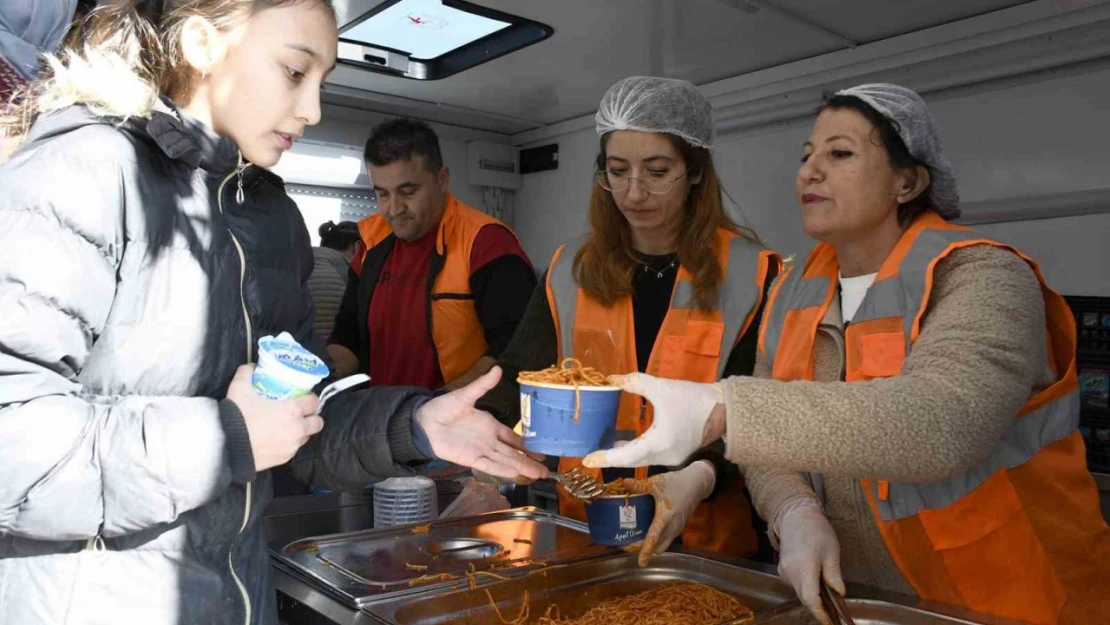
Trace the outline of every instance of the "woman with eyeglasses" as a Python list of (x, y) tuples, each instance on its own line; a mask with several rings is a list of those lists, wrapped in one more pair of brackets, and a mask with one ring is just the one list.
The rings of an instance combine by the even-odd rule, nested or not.
[(804, 262), (793, 263), (771, 289), (763, 321), (754, 376), (707, 385), (635, 375), (623, 377), (623, 389), (645, 396), (655, 408), (655, 427), (637, 442), (589, 455), (583, 462), (594, 467), (632, 467), (678, 461), (709, 441), (727, 440), (727, 457), (744, 466), (755, 505), (768, 521), (780, 551), (779, 572), (821, 622), (829, 622), (821, 601), (822, 583), (843, 594), (847, 582), (1008, 619), (1042, 625), (1084, 625), (1110, 622), (1110, 529), (1103, 518), (1080, 432), (1075, 323), (1067, 302), (1046, 283), (1036, 262), (1008, 245), (951, 222), (961, 216), (956, 171), (944, 152), (934, 117), (918, 93), (894, 84), (866, 84), (839, 91), (826, 100), (803, 147), (795, 183), (805, 232), (820, 241)]
[[(714, 137), (711, 104), (690, 82), (652, 77), (631, 77), (614, 84), (602, 98), (595, 123), (601, 141), (589, 211), (590, 232), (562, 245), (553, 256), (544, 284), (537, 288), (522, 322), (498, 363), (506, 371), (500, 384), (477, 404), (507, 422), (519, 421), (519, 392), (515, 380), (520, 371), (543, 369), (570, 356), (609, 375), (645, 372), (661, 377), (711, 383), (728, 376), (750, 375), (754, 367), (757, 333), (767, 287), (780, 269), (780, 257), (762, 246), (753, 232), (737, 225), (724, 209), (721, 187), (710, 152)], [(681, 468), (653, 467), (634, 470), (592, 471), (607, 482), (627, 477), (631, 488), (663, 500), (644, 542), (639, 545), (641, 566), (680, 535), (685, 545), (735, 556), (756, 556), (765, 532), (756, 530), (740, 470), (723, 459), (723, 447), (688, 458)], [(617, 439), (632, 440), (652, 424), (652, 407), (635, 396), (625, 395), (620, 404)], [(560, 491), (560, 513), (584, 520), (583, 503)], [(581, 466), (580, 459), (561, 458), (560, 472)]]

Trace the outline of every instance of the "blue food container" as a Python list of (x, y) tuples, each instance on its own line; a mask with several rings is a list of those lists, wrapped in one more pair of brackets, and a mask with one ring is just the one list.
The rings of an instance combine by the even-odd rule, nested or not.
[(615, 442), (616, 423), (622, 389), (614, 386), (599, 387), (593, 386), (579, 386), (580, 406), (578, 418), (575, 423), (575, 388), (569, 385), (527, 382), (520, 382), (521, 402), (521, 421), (524, 446), (527, 450), (554, 456), (580, 458), (598, 450), (611, 448)]
[(642, 541), (651, 525), (655, 511), (655, 498), (649, 494), (617, 495), (598, 498), (585, 506), (586, 514), (591, 538), (596, 544), (610, 546), (622, 546)]

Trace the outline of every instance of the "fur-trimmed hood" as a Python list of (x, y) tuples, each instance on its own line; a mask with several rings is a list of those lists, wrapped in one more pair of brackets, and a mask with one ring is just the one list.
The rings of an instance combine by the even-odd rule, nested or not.
[(84, 105), (97, 116), (124, 120), (133, 117), (146, 118), (158, 107), (160, 98), (156, 87), (138, 75), (126, 60), (117, 54), (101, 51), (94, 48), (87, 48), (80, 54), (70, 51), (60, 56), (46, 55), (46, 59), (52, 70), (50, 77), (42, 83), (42, 88), (37, 95), (39, 115), (46, 115), (73, 105)]

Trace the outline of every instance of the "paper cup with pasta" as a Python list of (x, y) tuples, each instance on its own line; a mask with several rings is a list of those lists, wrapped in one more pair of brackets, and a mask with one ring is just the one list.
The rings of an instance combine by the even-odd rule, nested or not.
[(518, 378), (521, 395), (521, 423), (525, 450), (561, 457), (583, 457), (594, 451), (611, 448), (615, 440), (617, 416), (622, 388), (611, 384), (607, 376), (589, 367), (584, 367), (577, 359), (565, 359), (561, 364), (541, 371), (521, 372)]
[(585, 509), (591, 538), (597, 544), (609, 546), (624, 546), (639, 542), (644, 540), (654, 518), (655, 510), (655, 499), (651, 493), (634, 493), (627, 490), (622, 479), (605, 485), (605, 493), (586, 504)]

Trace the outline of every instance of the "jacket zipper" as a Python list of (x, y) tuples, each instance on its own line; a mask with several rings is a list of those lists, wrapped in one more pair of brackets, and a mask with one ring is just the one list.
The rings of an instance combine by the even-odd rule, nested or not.
[[(438, 253), (433, 255), (432, 265), (429, 269), (428, 282), (426, 290), (426, 310), (428, 335), (435, 357), (436, 366), (440, 371), (445, 383), (451, 381), (446, 379), (440, 359), (438, 347), (435, 341), (433, 313), (433, 301), (435, 298), (435, 282), (442, 271), (446, 262), (447, 252), (445, 248), (443, 256), (439, 256)], [(438, 257), (438, 267), (436, 267), (437, 261)]]
[[(253, 482), (247, 482), (245, 492), (245, 502), (243, 520), (229, 551), (227, 559), (229, 570), (235, 582), (243, 600), (245, 612), (245, 625), (250, 625), (252, 618), (252, 609), (248, 591), (236, 572), (233, 563), (233, 555), (239, 543), (239, 538), (245, 530), (248, 524), (251, 511)], [(243, 248), (229, 226), (228, 232), (237, 251), (240, 262), (239, 291), (240, 301), (245, 323), (246, 335), (246, 363), (252, 363), (253, 330), (245, 300), (244, 289), (246, 265), (246, 258)], [(223, 194), (226, 184), (237, 176), (241, 175), (250, 165), (246, 164), (241, 164), (222, 181), (218, 188), (217, 195), (217, 201), (220, 212), (224, 215), (223, 204)]]

